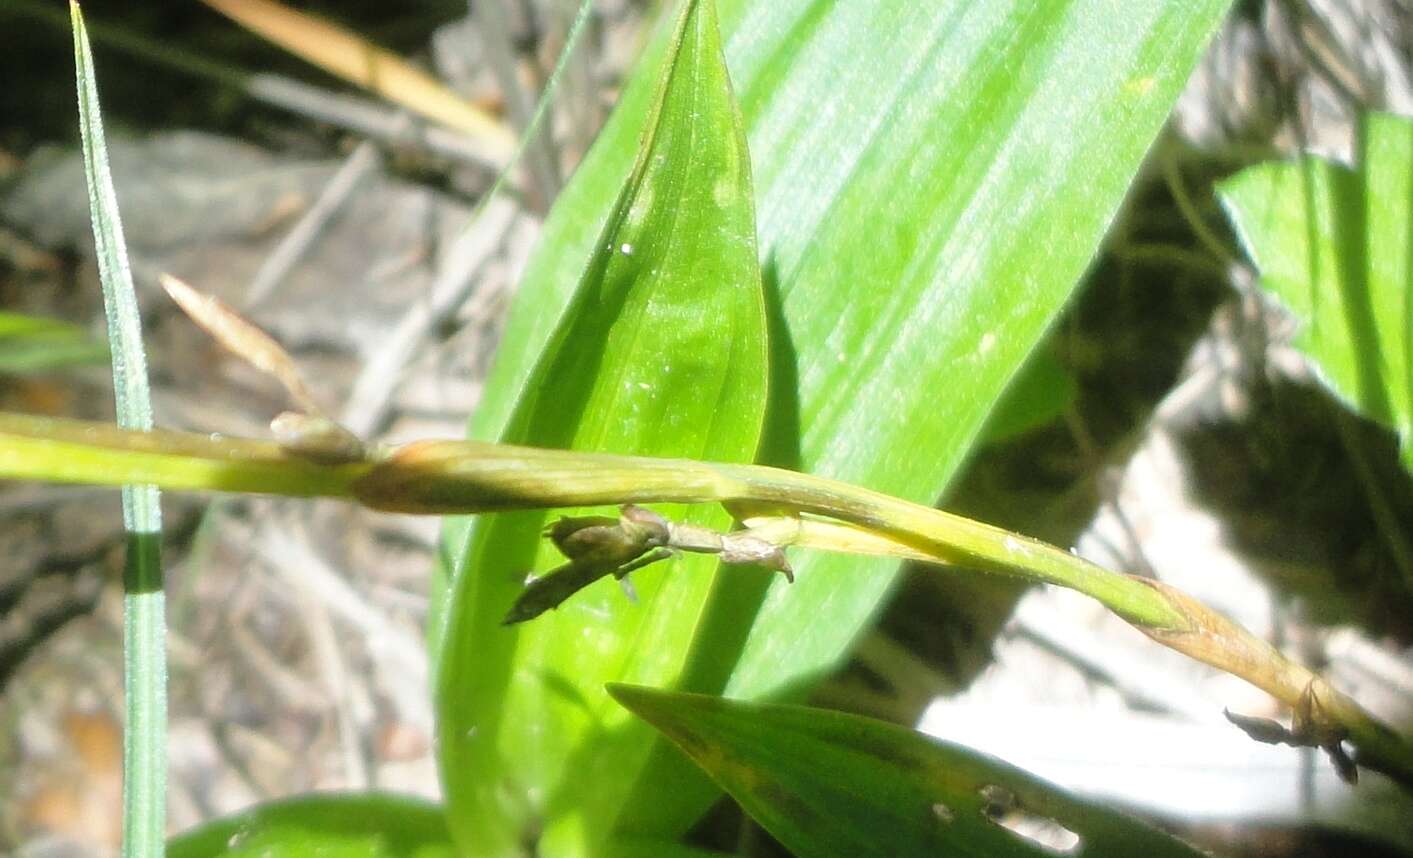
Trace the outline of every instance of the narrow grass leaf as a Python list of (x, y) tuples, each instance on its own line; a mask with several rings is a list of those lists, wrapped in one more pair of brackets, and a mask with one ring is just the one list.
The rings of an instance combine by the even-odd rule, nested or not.
[(1295, 162), (1264, 164), (1249, 168), (1221, 184), (1219, 193), (1242, 242), (1261, 274), (1260, 285), (1294, 313), (1300, 325), (1295, 344), (1309, 357), (1323, 382), (1352, 409), (1394, 430), (1400, 438), (1404, 467), (1413, 469), (1413, 293), (1413, 122), (1389, 114), (1367, 116), (1357, 169), (1307, 156)]
[(330, 858), (455, 858), (456, 853), (440, 806), (423, 800), (387, 794), (372, 793), (311, 795), (273, 802), (210, 822), (173, 838), (167, 848), (170, 858), (264, 858), (268, 856), (326, 856)]
[[(126, 856), (161, 856), (165, 834), (166, 720), (165, 604), (159, 551), (161, 523), (158, 490), (152, 485), (126, 485), (121, 493), (128, 547), (124, 575), (124, 679), (126, 718), (124, 736), (123, 851)], [(130, 272), (117, 201), (108, 164), (91, 51), (80, 7), (71, 1), (81, 138), (99, 273), (103, 291), (114, 378), (118, 424), (125, 429), (151, 430), (152, 412), (138, 306)]]
[[(771, 400), (761, 458), (924, 503), (935, 501), (978, 437), (988, 414), (1079, 280), (1187, 76), (1229, 4), (1224, 0), (1068, 0), (1052, 3), (878, 2), (721, 0), (726, 53), (750, 139), (771, 339)], [(765, 597), (721, 601), (701, 625), (679, 687), (751, 697), (799, 695), (837, 663), (887, 593), (896, 563), (798, 552), (796, 585), (773, 584)], [(653, 96), (652, 80), (640, 73), (625, 90), (618, 111), (559, 199), (524, 279), (470, 434), (487, 440), (502, 437), (521, 398), (534, 391), (537, 360), (571, 305), (571, 288), (594, 253), (609, 215), (604, 204), (628, 174)], [(712, 793), (687, 786), (681, 760), (657, 755), (617, 823), (637, 834), (680, 832), (708, 805)], [(449, 545), (447, 569), (477, 569), (458, 539)], [(554, 728), (539, 710), (517, 711), (525, 730)], [(655, 68), (667, 47), (660, 38), (642, 62)]]
[[(961, 746), (939, 742), (909, 729), (853, 715), (797, 706), (757, 704), (619, 685), (610, 688), (614, 697), (665, 734), (741, 804), (744, 810), (795, 854), (804, 858), (933, 855), (993, 856), (1054, 856), (1058, 851), (1095, 856), (1143, 855), (1194, 858), (1201, 853), (1137, 820), (1073, 796), (999, 760)], [(1014, 829), (1052, 837), (1044, 846)]]
[[(501, 439), (529, 445), (750, 462), (758, 446), (766, 399), (766, 320), (756, 245), (749, 159), (721, 53), (712, 3), (689, 1), (675, 21), (672, 43), (637, 160), (581, 273), (572, 303), (549, 341)], [(694, 630), (712, 593), (715, 560), (699, 556), (679, 558), (635, 574), (636, 604), (609, 577), (588, 588), (558, 610), (520, 627), (500, 625), (530, 570), (544, 571), (562, 562), (542, 538), (544, 512), (484, 516), (471, 533), (463, 573), (452, 589), (438, 672), (439, 752), (450, 821), (462, 847), (480, 857), (517, 853), (529, 827), (546, 825), (545, 840), (563, 850), (583, 850), (601, 839), (652, 745), (651, 733), (627, 718), (602, 691), (605, 681), (668, 682), (683, 669)], [(717, 529), (731, 524), (721, 510), (659, 508), (664, 514)]]
[(104, 343), (96, 341), (82, 328), (64, 321), (20, 314), (0, 312), (0, 374), (16, 375), (43, 372), (75, 365), (94, 363), (106, 360), (109, 353)]

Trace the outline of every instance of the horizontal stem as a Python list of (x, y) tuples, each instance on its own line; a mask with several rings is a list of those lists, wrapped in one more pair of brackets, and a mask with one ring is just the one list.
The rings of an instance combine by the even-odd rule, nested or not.
[(269, 494), (302, 497), (352, 497), (352, 482), (372, 468), (371, 462), (325, 466), (292, 454), (274, 442), (163, 430), (129, 432), (110, 424), (0, 413), (0, 478), (97, 485), (152, 484), (167, 489)]
[[(767, 467), (520, 447), (473, 441), (424, 441), (369, 451), (361, 461), (328, 465), (295, 454), (273, 442), (169, 431), (127, 432), (110, 425), (55, 418), (0, 414), (0, 478), (111, 485), (150, 483), (166, 488), (352, 499), (374, 509), (404, 513), (455, 514), (635, 503), (723, 503), (738, 520), (759, 523), (755, 535), (779, 534), (782, 542), (830, 550), (920, 559), (1064, 586), (1091, 596), (1158, 642), (1245, 679), (1293, 707), (1307, 694), (1320, 701), (1318, 716), (1346, 731), (1361, 763), (1413, 785), (1413, 745), (1319, 678), (1234, 623), (1172, 588), (1101, 568), (1056, 547), (976, 521), (833, 480)], [(792, 525), (788, 518), (807, 514)]]
[(427, 441), (411, 443), (391, 452), (353, 486), (356, 497), (369, 507), (400, 512), (449, 514), (517, 509), (661, 502), (686, 503), (719, 502), (739, 510), (755, 508), (822, 515), (889, 536), (931, 558), (946, 557), (948, 562), (1034, 581), (1064, 586), (1094, 597), (1128, 621), (1152, 627), (1179, 630), (1187, 627), (1183, 616), (1138, 579), (1103, 569), (1056, 547), (976, 521), (833, 480), (770, 467), (528, 448), (471, 441)]
[(171, 489), (353, 498), (370, 507), (395, 512), (441, 514), (653, 502), (718, 503), (825, 515), (915, 547), (921, 554), (993, 572), (1069, 587), (1094, 597), (1131, 622), (1166, 629), (1185, 629), (1183, 617), (1149, 587), (1126, 575), (1110, 572), (1044, 543), (965, 518), (836, 481), (775, 468), (520, 447), (471, 441), (422, 441), (379, 452), (351, 464), (321, 464), (268, 441), (169, 431), (129, 433), (110, 425), (45, 417), (0, 414), (0, 478), (114, 485), (148, 483)]

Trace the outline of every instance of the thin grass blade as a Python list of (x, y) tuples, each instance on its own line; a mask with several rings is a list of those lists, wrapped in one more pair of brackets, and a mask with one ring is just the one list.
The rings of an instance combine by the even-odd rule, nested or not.
[[(160, 555), (161, 518), (158, 489), (150, 485), (126, 485), (121, 493), (128, 548), (124, 574), (124, 679), (126, 718), (124, 735), (123, 854), (131, 856), (161, 856), (165, 837), (166, 710), (165, 606)], [(118, 425), (126, 429), (151, 430), (153, 419), (138, 307), (129, 267), (116, 196), (109, 169), (91, 50), (79, 5), (71, 2), (81, 136), (91, 213), (112, 358)]]
[(96, 363), (107, 360), (109, 352), (104, 343), (95, 341), (80, 327), (60, 320), (0, 312), (0, 374), (23, 374), (43, 372), (74, 365)]

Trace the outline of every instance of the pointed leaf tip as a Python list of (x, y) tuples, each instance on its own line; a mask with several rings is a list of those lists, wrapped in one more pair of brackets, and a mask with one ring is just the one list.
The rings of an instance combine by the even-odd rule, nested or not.
[(746, 703), (722, 698), (613, 684), (608, 693), (664, 733), (741, 804), (742, 808), (792, 852), (801, 856), (880, 856), (946, 854), (1033, 856), (1054, 855), (1048, 836), (1043, 844), (1021, 833), (1040, 825), (1055, 841), (1081, 847), (1084, 854), (1192, 857), (1200, 854), (1182, 842), (1121, 813), (1078, 798), (998, 760), (966, 748), (937, 741), (906, 728), (853, 715), (805, 707)]
[[(768, 385), (765, 299), (757, 253), (750, 159), (726, 67), (712, 1), (681, 5), (665, 64), (649, 70), (655, 93), (633, 162), (579, 275), (574, 297), (563, 311), (498, 440), (533, 446), (748, 463), (758, 450)], [(617, 678), (658, 684), (690, 672), (693, 634), (719, 588), (750, 586), (739, 576), (717, 576), (714, 556), (686, 556), (636, 577), (639, 603), (631, 603), (595, 569), (583, 565), (543, 578), (527, 598), (520, 584), (527, 569), (540, 574), (563, 561), (542, 539), (543, 514), (482, 516), (474, 525), (450, 600), (439, 667), (442, 772), (452, 821), (467, 851), (486, 855), (512, 848), (539, 809), (528, 798), (507, 812), (504, 797), (486, 785), (513, 781), (529, 795), (553, 795), (566, 812), (545, 822), (544, 852), (594, 854), (625, 806), (655, 744), (649, 731), (617, 712), (638, 742), (607, 741), (595, 711), (609, 708), (602, 685)], [(719, 508), (664, 506), (671, 520), (718, 531), (730, 530), (731, 518)], [(500, 624), (525, 617), (545, 611), (511, 635)]]

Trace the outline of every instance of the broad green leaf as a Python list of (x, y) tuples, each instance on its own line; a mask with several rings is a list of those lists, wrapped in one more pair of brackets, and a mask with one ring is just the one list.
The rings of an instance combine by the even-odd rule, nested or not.
[(1074, 377), (1049, 350), (1041, 350), (1034, 354), (998, 402), (986, 422), (979, 443), (988, 444), (1003, 442), (1056, 420), (1070, 407), (1078, 393), (1078, 386)]
[(713, 697), (613, 685), (613, 696), (672, 740), (742, 805), (746, 812), (799, 857), (928, 855), (1051, 856), (1056, 853), (1016, 834), (1001, 823), (1010, 820), (1051, 824), (1079, 836), (1078, 850), (1085, 855), (1195, 858), (1198, 851), (1128, 816), (1082, 800), (1001, 761), (964, 747), (936, 741), (906, 728), (853, 715), (805, 707), (746, 703)]
[(209, 822), (172, 839), (167, 846), (169, 858), (265, 858), (269, 856), (319, 856), (323, 858), (453, 858), (457, 855), (441, 806), (422, 800), (383, 794), (315, 794), (261, 805), (235, 815)]
[(96, 363), (107, 359), (108, 351), (105, 345), (90, 338), (85, 330), (75, 325), (58, 320), (12, 313), (0, 312), (0, 374), (20, 374), (45, 371), (77, 364)]
[[(1059, 2), (720, 0), (728, 66), (741, 99), (751, 151), (771, 333), (772, 395), (762, 459), (845, 480), (917, 501), (931, 502), (942, 493), (1002, 391), (1059, 310), (1091, 258), (1150, 142), (1227, 6), (1226, 0), (1067, 0)], [(800, 694), (838, 661), (887, 593), (896, 563), (800, 553), (791, 558), (800, 573), (794, 586), (773, 583), (764, 601), (748, 587), (724, 592), (699, 629), (679, 688), (752, 697)], [(640, 73), (625, 90), (620, 107), (551, 213), (541, 245), (527, 270), (470, 434), (483, 440), (503, 437), (518, 399), (537, 384), (531, 374), (603, 232), (610, 200), (629, 171), (652, 96), (652, 80)], [(623, 830), (648, 835), (681, 832), (713, 796), (676, 754), (656, 752), (618, 823)], [(486, 568), (465, 550), (465, 525), (448, 527), (449, 567), (482, 579)], [(545, 711), (516, 709), (524, 731), (557, 729)], [(644, 635), (637, 649), (666, 653), (665, 641)], [(656, 69), (665, 49), (660, 39), (642, 65)], [(505, 783), (505, 795), (523, 795), (528, 780)], [(488, 662), (506, 659), (506, 649), (481, 649)], [(576, 775), (591, 784), (598, 772), (581, 768)]]
[[(749, 462), (758, 446), (766, 399), (766, 320), (757, 255), (749, 162), (710, 1), (684, 5), (640, 155), (582, 272), (572, 303), (546, 347), (501, 438), (530, 445)], [(453, 589), (438, 674), (440, 759), (451, 824), (466, 852), (480, 856), (515, 853), (538, 816), (548, 817), (545, 839), (582, 852), (601, 839), (653, 744), (652, 734), (610, 702), (602, 688), (609, 679), (670, 683), (682, 671), (693, 632), (711, 601), (715, 561), (687, 556), (634, 575), (639, 603), (631, 604), (610, 577), (588, 588), (555, 612), (518, 627), (500, 625), (530, 569), (544, 571), (563, 562), (541, 537), (546, 515), (535, 512), (483, 517), (467, 547), (467, 569)], [(731, 525), (723, 510), (665, 508), (666, 514), (720, 529)], [(735, 570), (736, 577), (769, 574)]]
[(621, 839), (608, 842), (598, 854), (602, 858), (727, 858), (738, 853), (727, 853), (693, 847), (670, 841), (637, 839)]
[(1367, 117), (1357, 170), (1311, 157), (1288, 163), (1272, 163), (1249, 168), (1221, 184), (1219, 192), (1246, 249), (1261, 274), (1261, 284), (1295, 314), (1301, 325), (1295, 344), (1309, 356), (1323, 381), (1353, 409), (1398, 433), (1405, 467), (1413, 470), (1413, 355), (1409, 351), (1413, 322), (1413, 264), (1413, 122), (1396, 116), (1375, 114)]

